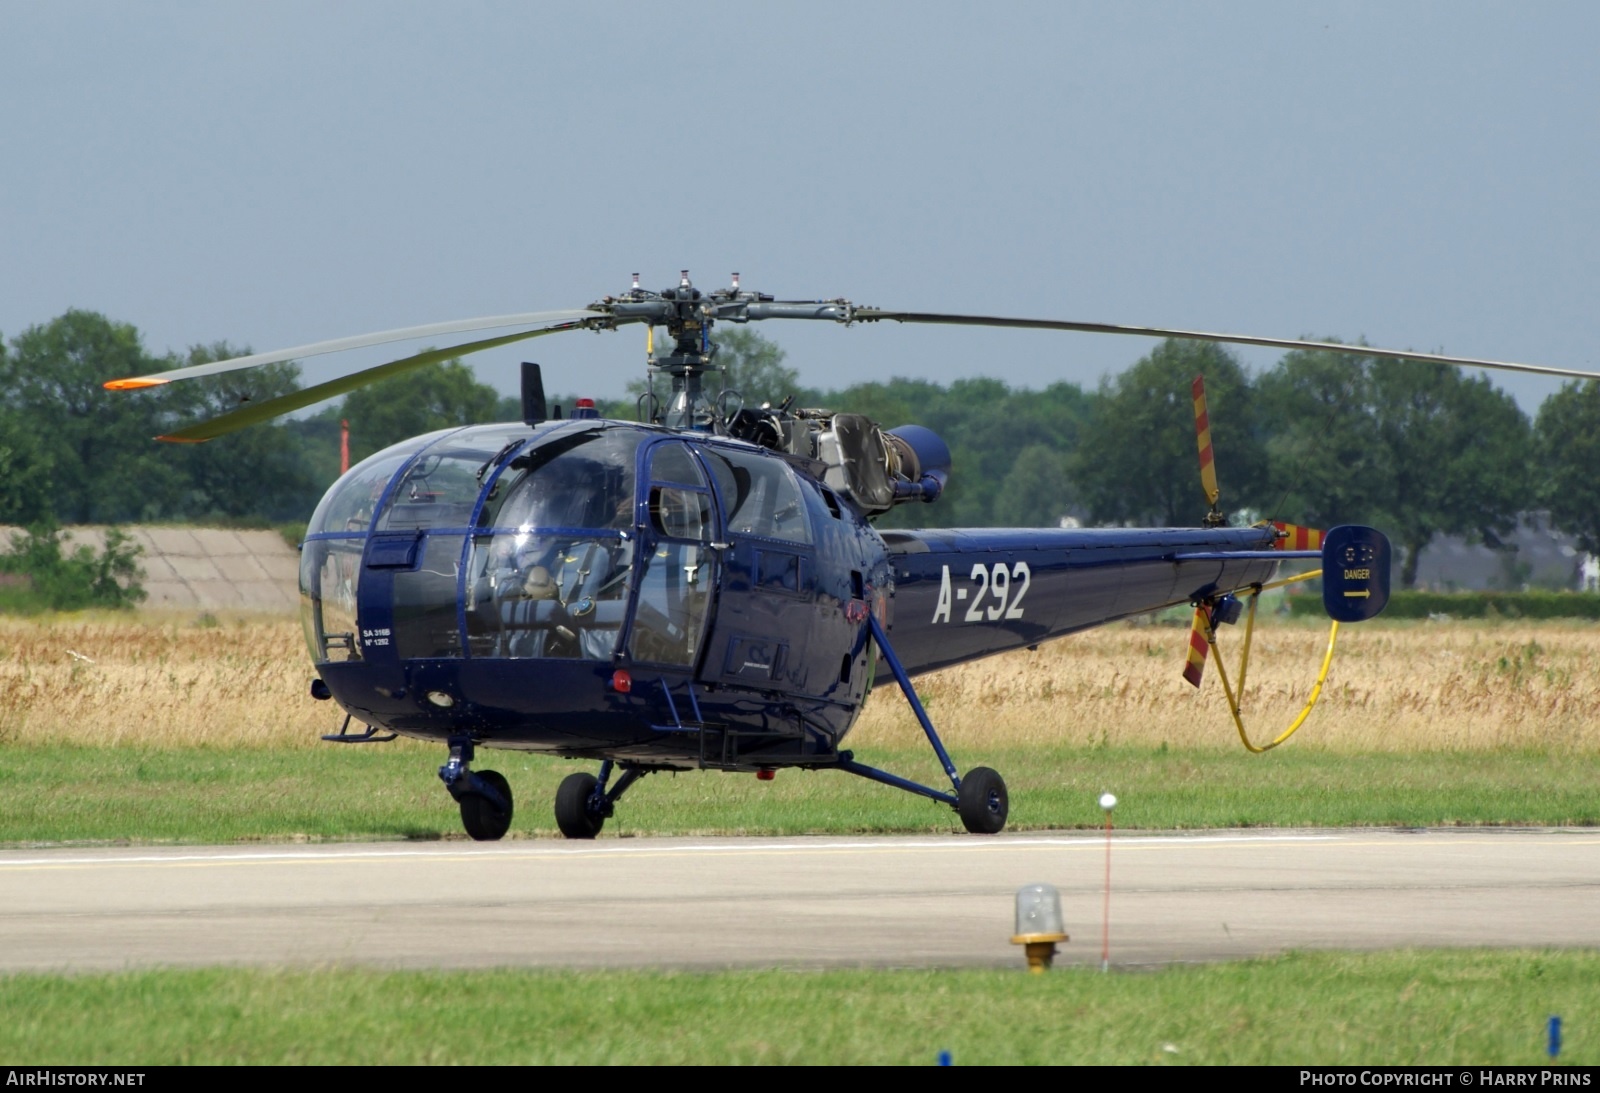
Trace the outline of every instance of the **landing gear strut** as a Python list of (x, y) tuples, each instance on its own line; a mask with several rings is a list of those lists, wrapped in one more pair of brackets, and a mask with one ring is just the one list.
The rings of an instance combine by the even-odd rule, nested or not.
[(607, 785), (613, 769), (613, 762), (607, 759), (602, 765), (598, 777), (585, 772), (571, 774), (562, 781), (556, 794), (554, 808), (557, 826), (565, 837), (575, 839), (592, 839), (598, 835), (606, 819), (613, 815), (615, 803), (631, 785), (650, 772), (647, 768), (627, 766), (615, 785), (608, 790)]
[(954, 793), (942, 792), (855, 761), (851, 752), (840, 752), (840, 769), (948, 804), (956, 810), (967, 832), (978, 834), (994, 834), (1003, 830), (1009, 814), (1009, 799), (1005, 782), (996, 771), (985, 767), (974, 768), (963, 778), (959, 776), (876, 616), (869, 613), (868, 620), (870, 631), (951, 781)]
[(449, 738), (450, 758), (439, 770), (439, 776), (459, 807), (463, 826), (468, 836), (477, 841), (497, 841), (509, 831), (515, 804), (508, 782), (500, 773), (491, 770), (473, 772), (470, 767), (475, 750), (471, 738), (463, 735)]

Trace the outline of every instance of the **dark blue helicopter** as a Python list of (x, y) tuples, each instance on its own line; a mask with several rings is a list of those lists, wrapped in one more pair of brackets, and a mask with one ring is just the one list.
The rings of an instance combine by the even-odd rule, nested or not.
[[(316, 508), (301, 551), (305, 634), (317, 672), (311, 695), (335, 701), (368, 731), (327, 737), (344, 743), (410, 737), (442, 741), (449, 753), (440, 774), (474, 840), (500, 839), (512, 823), (513, 793), (500, 773), (472, 768), (478, 747), (519, 749), (599, 762), (598, 774), (573, 773), (558, 787), (554, 815), (567, 837), (594, 838), (629, 786), (653, 771), (703, 769), (771, 774), (780, 768), (838, 769), (951, 804), (969, 832), (1000, 832), (1010, 808), (1004, 779), (984, 766), (959, 775), (910, 683), (916, 675), (1174, 605), (1197, 604), (1210, 624), (1238, 617), (1234, 594), (1268, 583), (1286, 557), (1324, 558), (1324, 601), (1333, 617), (1355, 622), (1381, 612), (1388, 595), (1388, 542), (1371, 528), (1336, 528), (1320, 550), (1291, 550), (1280, 527), (1222, 527), (1213, 480), (1207, 481), (1214, 517), (1197, 529), (981, 529), (878, 532), (870, 521), (898, 504), (936, 502), (950, 474), (950, 452), (934, 433), (915, 425), (886, 429), (860, 415), (780, 406), (742, 407), (735, 392), (708, 393), (702, 379), (714, 366), (713, 323), (780, 319), (914, 322), (1122, 333), (1346, 352), (1575, 375), (1526, 365), (1267, 338), (1075, 322), (866, 309), (844, 301), (780, 301), (738, 287), (702, 293), (684, 276), (675, 288), (610, 296), (585, 309), (512, 315), (392, 331), (107, 383), (122, 390), (383, 342), (513, 326), (524, 330), (408, 357), (242, 409), (160, 439), (200, 442), (427, 363), (555, 332), (642, 324), (667, 330), (670, 351), (650, 358), (651, 387), (640, 399), (640, 421), (603, 420), (581, 402), (568, 418), (550, 415), (537, 365), (524, 365), (522, 422), (443, 430), (376, 453), (339, 479)], [(880, 672), (896, 679), (951, 780), (945, 791), (858, 762), (842, 744)]]

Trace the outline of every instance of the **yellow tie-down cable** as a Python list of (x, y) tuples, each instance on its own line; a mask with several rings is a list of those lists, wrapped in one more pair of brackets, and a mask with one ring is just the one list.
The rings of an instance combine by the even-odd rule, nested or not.
[(1251, 743), (1242, 721), (1239, 700), (1244, 691), (1256, 610), (1261, 592), (1300, 581), (1317, 578), (1323, 572), (1319, 569), (1281, 580), (1253, 587), (1251, 591), (1239, 675), (1238, 698), (1231, 687), (1208, 612), (1198, 612), (1203, 628), (1203, 635), (1215, 656), (1217, 668), (1241, 742), (1248, 751), (1257, 754), (1273, 749), (1291, 737), (1305, 721), (1318, 700), (1330, 668), (1339, 629), (1339, 620), (1332, 620), (1326, 651), (1314, 686), (1302, 711), (1282, 733), (1265, 745), (1257, 746)]

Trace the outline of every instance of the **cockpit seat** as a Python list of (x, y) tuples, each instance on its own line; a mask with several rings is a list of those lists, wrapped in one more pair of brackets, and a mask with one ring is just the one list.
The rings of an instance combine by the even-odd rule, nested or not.
[(514, 657), (581, 657), (585, 659), (608, 659), (613, 651), (626, 612), (625, 569), (614, 572), (613, 558), (620, 544), (586, 540), (566, 546), (543, 564), (500, 574), (492, 600), (502, 638), (495, 655)]

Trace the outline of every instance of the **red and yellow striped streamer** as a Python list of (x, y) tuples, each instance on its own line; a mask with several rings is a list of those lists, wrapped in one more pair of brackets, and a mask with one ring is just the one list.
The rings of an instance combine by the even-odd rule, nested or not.
[(1274, 521), (1271, 525), (1281, 534), (1274, 544), (1274, 549), (1291, 550), (1321, 550), (1325, 533), (1323, 531), (1286, 523)]
[(1198, 607), (1195, 612), (1189, 637), (1189, 647), (1187, 653), (1187, 662), (1182, 673), (1183, 678), (1196, 688), (1200, 687), (1209, 648), (1209, 643), (1205, 635), (1206, 607)]
[(1192, 393), (1203, 490), (1210, 505), (1215, 506), (1220, 495), (1214, 464), (1214, 459), (1203, 380), (1203, 376), (1197, 375), (1192, 383)]

